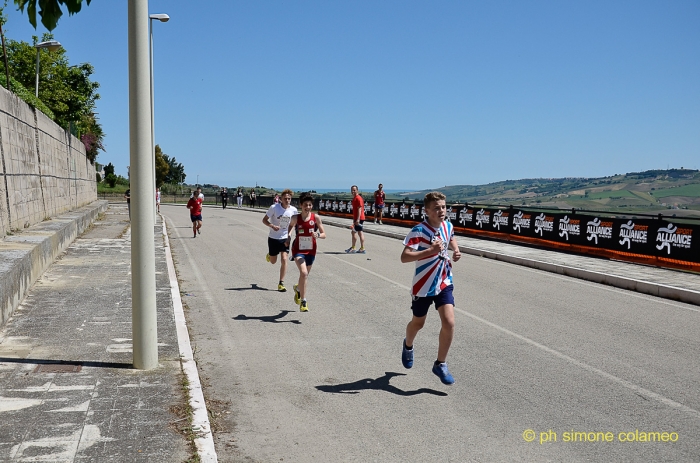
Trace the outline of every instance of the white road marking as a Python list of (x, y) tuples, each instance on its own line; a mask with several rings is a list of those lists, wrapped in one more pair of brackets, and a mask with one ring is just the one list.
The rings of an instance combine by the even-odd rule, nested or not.
[[(196, 364), (194, 359), (182, 303), (170, 245), (166, 227), (166, 217), (162, 216), (164, 246), (170, 283), (182, 369), (188, 380), (190, 397), (189, 403), (193, 411), (192, 428), (198, 431), (195, 443), (201, 462), (214, 463), (218, 461), (201, 384)], [(212, 298), (197, 267), (188, 251), (187, 246), (183, 246), (191, 265), (192, 269), (196, 272), (196, 276), (204, 286), (207, 297), (211, 305), (214, 306)], [(177, 228), (173, 227), (178, 236)]]
[[(515, 338), (587, 371), (602, 377), (647, 398), (657, 401), (672, 408), (688, 413), (696, 418), (700, 418), (700, 411), (694, 409), (623, 379), (587, 364), (549, 347), (533, 340), (464, 310), (455, 307), (455, 311), (471, 318), (479, 322)], [(383, 280), (410, 291), (409, 287), (394, 281), (379, 274), (333, 255), (330, 256), (348, 265), (352, 266)]]

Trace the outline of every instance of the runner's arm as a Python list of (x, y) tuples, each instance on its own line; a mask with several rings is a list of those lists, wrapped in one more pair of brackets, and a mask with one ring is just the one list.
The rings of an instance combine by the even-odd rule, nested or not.
[(318, 230), (318, 234), (317, 238), (321, 239), (325, 239), (326, 237), (325, 230), (323, 226), (322, 221), (320, 216), (316, 215)]
[(273, 224), (269, 221), (269, 217), (266, 215), (265, 214), (262, 220), (262, 221), (266, 226), (271, 228), (276, 231), (278, 231), (280, 227)]
[(408, 263), (423, 259), (439, 254), (442, 249), (442, 242), (438, 240), (431, 243), (430, 247), (421, 251), (414, 250), (414, 249), (408, 246), (405, 246), (402, 252), (401, 257), (401, 263)]
[(458, 243), (456, 241), (456, 237), (454, 236), (453, 235), (450, 241), (449, 246), (453, 251), (453, 255), (452, 259), (454, 262), (458, 261), (461, 257), (461, 253), (459, 249)]

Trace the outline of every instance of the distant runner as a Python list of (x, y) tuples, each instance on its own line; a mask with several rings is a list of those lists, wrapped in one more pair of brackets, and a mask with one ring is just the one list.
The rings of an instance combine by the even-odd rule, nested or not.
[(286, 291), (284, 284), (284, 280), (286, 272), (289, 249), (289, 228), (293, 217), (298, 213), (296, 208), (290, 205), (293, 192), (289, 189), (285, 189), (281, 195), (280, 202), (271, 206), (262, 220), (265, 225), (271, 228), (268, 239), (268, 248), (269, 252), (266, 256), (266, 261), (274, 265), (277, 261), (277, 256), (280, 255), (280, 276), (278, 286), (278, 291), (282, 292)]
[(161, 194), (159, 188), (156, 188), (156, 194), (155, 198), (156, 200), (156, 204), (157, 212), (160, 213)]
[(308, 304), (306, 299), (307, 279), (315, 259), (317, 247), (316, 239), (325, 239), (326, 235), (324, 229), (320, 216), (312, 213), (314, 198), (310, 193), (303, 193), (300, 198), (301, 214), (294, 216), (289, 226), (289, 231), (295, 229), (295, 239), (292, 246), (292, 255), (300, 272), (298, 284), (294, 284), (294, 300), (296, 304), (299, 304), (301, 313), (308, 311)]
[(199, 186), (193, 194), (187, 203), (187, 207), (190, 211), (190, 217), (193, 224), (193, 238), (196, 238), (198, 233), (201, 234), (202, 218), (202, 205), (204, 196), (201, 192), (201, 188)]
[[(349, 227), (351, 229), (352, 241), (352, 246), (344, 251), (347, 253), (359, 253), (363, 254), (367, 252), (364, 247), (365, 238), (364, 240), (363, 225), (365, 220), (364, 203), (362, 196), (358, 194), (358, 187), (354, 184), (351, 188), (351, 192), (353, 196), (352, 200), (353, 218), (353, 225)], [(355, 248), (358, 235), (360, 240), (360, 249), (356, 251)]]
[(378, 190), (374, 191), (374, 205), (375, 213), (374, 223), (377, 223), (377, 218), (380, 224), (382, 224), (383, 211), (385, 203), (385, 198), (386, 196), (383, 190), (383, 184), (380, 183), (378, 186)]
[(441, 319), (442, 325), (439, 336), (438, 355), (432, 369), (433, 373), (438, 376), (443, 384), (450, 385), (455, 382), (447, 367), (446, 359), (454, 334), (454, 306), (452, 274), (448, 248), (454, 250), (452, 259), (456, 262), (462, 257), (454, 236), (452, 223), (445, 221), (446, 211), (445, 195), (439, 192), (432, 192), (425, 195), (424, 204), (427, 217), (425, 221), (413, 227), (404, 240), (404, 249), (401, 255), (401, 263), (417, 262), (411, 291), (413, 316), (406, 328), (406, 336), (403, 343), (402, 360), (404, 368), (412, 368), (414, 357), (413, 342), (418, 332), (424, 325), (430, 306), (434, 303)]

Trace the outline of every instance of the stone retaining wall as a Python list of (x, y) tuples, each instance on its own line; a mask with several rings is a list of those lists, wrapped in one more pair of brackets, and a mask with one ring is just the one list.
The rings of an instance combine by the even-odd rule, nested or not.
[(95, 168), (87, 158), (82, 142), (62, 128), (41, 112), (31, 107), (15, 95), (0, 86), (0, 239), (14, 230), (22, 229), (93, 202), (97, 197)]

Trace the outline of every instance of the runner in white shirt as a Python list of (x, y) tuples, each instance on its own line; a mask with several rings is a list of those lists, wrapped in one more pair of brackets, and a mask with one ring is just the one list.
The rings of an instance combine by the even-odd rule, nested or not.
[(292, 217), (298, 214), (296, 207), (291, 206), (291, 201), (293, 193), (291, 189), (285, 189), (280, 196), (280, 203), (273, 204), (263, 218), (262, 222), (271, 229), (269, 233), (268, 242), (268, 247), (269, 251), (266, 257), (266, 261), (274, 265), (277, 261), (277, 256), (280, 255), (280, 277), (278, 285), (278, 291), (282, 292), (286, 291), (284, 284), (284, 279), (286, 272), (289, 249), (289, 235), (288, 230)]

